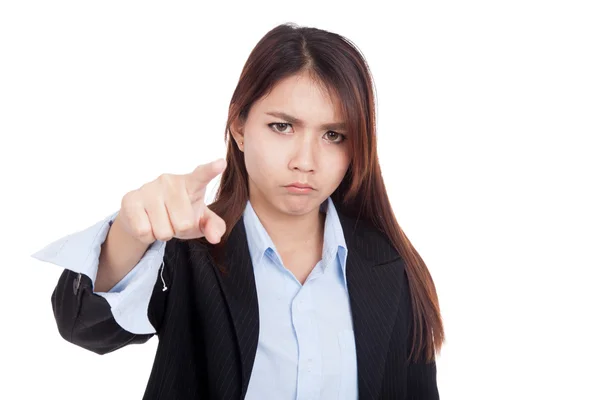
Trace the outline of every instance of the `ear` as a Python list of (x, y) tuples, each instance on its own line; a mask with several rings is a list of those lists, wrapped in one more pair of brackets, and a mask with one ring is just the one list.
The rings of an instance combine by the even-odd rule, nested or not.
[(239, 150), (243, 152), (244, 146), (243, 147), (244, 137), (244, 125), (239, 118), (236, 118), (233, 124), (231, 125), (230, 130), (233, 139), (237, 144)]

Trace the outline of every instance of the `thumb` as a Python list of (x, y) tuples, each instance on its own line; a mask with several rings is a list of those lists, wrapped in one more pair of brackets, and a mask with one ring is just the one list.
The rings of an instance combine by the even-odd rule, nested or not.
[(226, 230), (226, 225), (225, 221), (207, 206), (204, 208), (204, 212), (200, 220), (199, 226), (202, 233), (210, 243), (216, 244), (220, 241)]

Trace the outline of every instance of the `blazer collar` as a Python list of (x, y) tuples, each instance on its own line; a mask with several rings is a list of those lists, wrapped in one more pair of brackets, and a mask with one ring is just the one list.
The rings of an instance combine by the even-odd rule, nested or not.
[[(382, 381), (388, 346), (398, 310), (399, 299), (401, 298), (403, 265), (392, 245), (378, 232), (364, 223), (343, 214), (338, 209), (338, 214), (348, 249), (346, 264), (347, 281), (352, 314), (357, 356), (359, 398), (377, 398)], [(240, 219), (233, 228), (225, 246), (225, 260), (228, 272), (224, 273), (215, 268), (233, 322), (241, 364), (241, 391), (243, 399), (246, 394), (258, 344), (259, 330), (259, 308), (253, 268), (243, 218)]]

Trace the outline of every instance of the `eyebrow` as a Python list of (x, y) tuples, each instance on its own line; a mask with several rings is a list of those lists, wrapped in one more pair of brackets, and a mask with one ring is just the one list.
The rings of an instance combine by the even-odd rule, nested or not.
[[(283, 112), (275, 111), (267, 112), (265, 114), (272, 116), (280, 118), (292, 124), (296, 124), (300, 126), (304, 126), (305, 122), (295, 117)], [(320, 126), (321, 129), (332, 130), (345, 130), (347, 125), (343, 122), (335, 122), (333, 123), (327, 123)]]

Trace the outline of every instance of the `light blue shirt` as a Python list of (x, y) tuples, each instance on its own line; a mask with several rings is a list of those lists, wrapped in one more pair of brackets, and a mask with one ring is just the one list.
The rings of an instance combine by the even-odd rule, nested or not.
[[(322, 257), (302, 285), (283, 264), (274, 244), (248, 201), (243, 216), (254, 271), (259, 307), (259, 341), (246, 399), (306, 400), (311, 399), (358, 399), (358, 389), (355, 344), (345, 271), (347, 249), (338, 215), (332, 201), (329, 197), (320, 207), (326, 214)], [(156, 333), (146, 315), (153, 288), (161, 268), (166, 242), (158, 241), (151, 246), (131, 272), (107, 293), (94, 292), (107, 300), (117, 323), (127, 331), (141, 334)], [(87, 229), (61, 238), (31, 256), (86, 275), (94, 282), (99, 262), (100, 248), (106, 237), (117, 212)]]
[(296, 278), (284, 265), (271, 239), (248, 201), (243, 215), (255, 277), (258, 297), (260, 321), (258, 348), (246, 399), (357, 399), (356, 364), (354, 338), (345, 271), (347, 248), (339, 219), (332, 201), (328, 199), (321, 208), (326, 213), (322, 259), (316, 264), (302, 286)]

